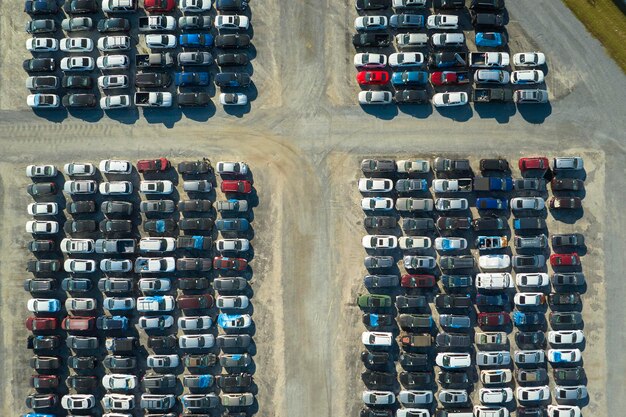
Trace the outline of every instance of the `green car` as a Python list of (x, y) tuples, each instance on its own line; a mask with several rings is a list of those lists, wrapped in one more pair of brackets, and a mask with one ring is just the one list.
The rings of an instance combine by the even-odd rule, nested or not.
[(364, 295), (359, 295), (357, 298), (357, 305), (362, 308), (387, 307), (391, 307), (391, 299), (388, 295), (369, 294)]

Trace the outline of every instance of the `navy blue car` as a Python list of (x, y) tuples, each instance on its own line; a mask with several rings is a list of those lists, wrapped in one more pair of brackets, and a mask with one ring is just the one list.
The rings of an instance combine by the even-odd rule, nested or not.
[(477, 209), (482, 210), (506, 210), (508, 206), (508, 201), (504, 199), (488, 198), (476, 198), (476, 205)]
[(209, 84), (209, 72), (176, 72), (175, 75), (175, 86), (190, 86), (194, 85), (199, 86), (204, 86)]
[(24, 11), (29, 14), (34, 15), (53, 14), (57, 13), (59, 9), (57, 5), (55, 0), (26, 0), (25, 3)]
[(213, 45), (214, 39), (212, 35), (208, 34), (183, 34), (179, 36), (179, 40), (180, 46), (185, 47), (209, 47)]

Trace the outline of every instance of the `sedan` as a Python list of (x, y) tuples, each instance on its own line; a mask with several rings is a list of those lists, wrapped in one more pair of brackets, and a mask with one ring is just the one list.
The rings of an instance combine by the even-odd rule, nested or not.
[(576, 363), (581, 361), (582, 357), (581, 351), (578, 349), (549, 349), (548, 352), (548, 361), (553, 364), (567, 364)]
[(515, 304), (518, 308), (523, 307), (536, 307), (545, 304), (546, 299), (544, 293), (516, 293), (514, 299)]
[(405, 28), (418, 29), (424, 27), (424, 16), (415, 14), (393, 14), (389, 19), (389, 26), (396, 28)]
[(516, 67), (532, 67), (541, 66), (545, 64), (546, 60), (545, 54), (541, 52), (524, 52), (522, 53), (518, 53), (513, 56), (513, 62)]
[(556, 385), (554, 389), (554, 397), (557, 402), (562, 401), (573, 401), (582, 399), (587, 398), (588, 394), (586, 386), (582, 385), (574, 386), (560, 386)]
[(61, 101), (58, 95), (54, 94), (32, 94), (27, 96), (27, 105), (32, 108), (58, 108)]
[(468, 103), (468, 96), (466, 92), (446, 92), (444, 93), (437, 93), (433, 96), (432, 101), (435, 107), (442, 107), (459, 106), (464, 105)]
[(548, 331), (548, 340), (551, 345), (572, 344), (576, 344), (584, 342), (584, 334), (582, 330), (566, 330), (564, 331)]
[(387, 56), (382, 54), (364, 53), (359, 53), (354, 56), (353, 62), (355, 67), (360, 68), (384, 68), (387, 64)]
[(168, 49), (175, 48), (177, 43), (176, 37), (174, 35), (158, 34), (150, 34), (145, 36), (145, 41), (147, 46), (152, 49)]
[(181, 0), (179, 7), (183, 12), (202, 12), (207, 11), (211, 9), (212, 4), (211, 0)]
[(479, 266), (484, 270), (498, 270), (508, 268), (510, 265), (510, 256), (505, 254), (495, 254), (491, 255), (481, 255), (479, 258)]
[(201, 334), (199, 335), (186, 335), (180, 336), (178, 340), (178, 344), (181, 349), (208, 349), (214, 346), (215, 342), (215, 336), (212, 334)]
[(60, 62), (60, 66), (61, 70), (66, 71), (89, 71), (93, 70), (95, 66), (94, 59), (90, 57), (82, 56), (77, 57), (70, 57), (62, 58)]
[(563, 405), (548, 405), (547, 408), (549, 417), (581, 417), (581, 411), (579, 406)]
[(54, 20), (50, 19), (38, 19), (36, 20), (32, 20), (27, 22), (25, 26), (25, 31), (30, 34), (51, 33), (55, 31), (56, 27)]
[(36, 216), (55, 216), (58, 212), (58, 203), (32, 203), (27, 206), (27, 211), (29, 215)]
[(517, 387), (516, 392), (516, 396), (519, 402), (536, 402), (548, 400), (550, 397), (550, 391), (548, 386), (539, 386), (537, 387)]
[(580, 197), (552, 197), (549, 202), (550, 208), (555, 210), (562, 209), (580, 209), (582, 206), (582, 201)]
[(114, 181), (110, 182), (102, 182), (99, 186), (99, 192), (103, 195), (128, 195), (132, 194), (133, 188), (133, 184), (129, 181)]
[(440, 211), (466, 210), (470, 207), (467, 199), (463, 198), (438, 198), (435, 202), (435, 208)]
[(368, 390), (362, 392), (362, 399), (365, 404), (374, 405), (391, 405), (395, 403), (395, 396), (393, 392), (387, 391), (366, 391)]
[(249, 20), (247, 16), (241, 15), (219, 15), (215, 17), (214, 24), (215, 28), (219, 30), (229, 29), (238, 30), (247, 30), (249, 27)]
[(388, 235), (367, 235), (362, 238), (362, 244), (364, 248), (369, 249), (395, 249), (398, 245), (398, 240), (396, 236)]
[(361, 209), (368, 211), (376, 211), (374, 210), (388, 211), (393, 209), (393, 199), (385, 197), (366, 197), (361, 200)]
[(51, 72), (55, 70), (56, 66), (55, 62), (53, 58), (33, 58), (24, 60), (22, 66), (25, 71), (30, 72)]
[(511, 74), (511, 83), (514, 84), (526, 84), (526, 85), (543, 83), (544, 79), (544, 73), (539, 70), (521, 70), (519, 71), (513, 71)]
[(357, 83), (360, 85), (386, 85), (389, 81), (389, 75), (387, 71), (359, 71), (356, 76)]
[(103, 308), (104, 308), (110, 311), (127, 311), (131, 310), (135, 308), (135, 299), (131, 297), (106, 297), (103, 301)]
[(115, 374), (106, 374), (102, 379), (102, 385), (105, 389), (114, 390), (132, 391), (137, 385), (137, 378), (135, 375)]
[(59, 47), (59, 43), (57, 39), (51, 38), (45, 38), (30, 38), (26, 40), (26, 49), (31, 52), (51, 52), (58, 51)]
[(358, 96), (358, 100), (360, 104), (365, 105), (370, 105), (391, 104), (392, 100), (392, 93), (389, 91), (376, 91), (370, 90), (368, 91), (363, 91), (359, 92)]
[(355, 30), (360, 31), (376, 31), (385, 30), (388, 25), (388, 20), (386, 16), (380, 16), (366, 15), (357, 17), (354, 22), (354, 26)]
[(92, 40), (88, 38), (65, 38), (60, 40), (59, 46), (61, 51), (66, 52), (92, 52), (94, 45)]
[(424, 55), (419, 52), (402, 52), (400, 53), (394, 53), (389, 56), (389, 66), (394, 67), (422, 66), (424, 63)]
[(575, 253), (571, 253), (569, 254), (554, 254), (550, 255), (550, 262), (551, 266), (555, 267), (568, 266), (579, 266), (581, 263), (579, 255)]

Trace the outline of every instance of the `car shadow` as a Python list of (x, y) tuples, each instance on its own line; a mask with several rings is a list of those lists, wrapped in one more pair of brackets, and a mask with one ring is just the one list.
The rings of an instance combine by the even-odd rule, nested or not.
[(510, 118), (516, 114), (516, 106), (512, 103), (478, 103), (474, 102), (474, 109), (480, 118), (486, 119), (488, 118), (495, 119), (499, 123), (509, 123)]
[(464, 122), (469, 120), (472, 116), (473, 112), (470, 106), (466, 105), (465, 106), (451, 107), (436, 107), (437, 112), (442, 116), (453, 120), (459, 122)]
[(552, 107), (550, 102), (546, 103), (538, 104), (518, 104), (518, 111), (524, 120), (530, 123), (535, 124), (540, 124), (544, 122), (546, 118), (552, 114)]

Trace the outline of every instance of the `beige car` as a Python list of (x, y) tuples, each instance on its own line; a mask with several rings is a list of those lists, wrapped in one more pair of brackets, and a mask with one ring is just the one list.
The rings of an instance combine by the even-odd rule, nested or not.
[(413, 198), (398, 198), (395, 205), (396, 209), (402, 211), (432, 211), (434, 207), (433, 199)]

